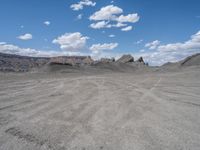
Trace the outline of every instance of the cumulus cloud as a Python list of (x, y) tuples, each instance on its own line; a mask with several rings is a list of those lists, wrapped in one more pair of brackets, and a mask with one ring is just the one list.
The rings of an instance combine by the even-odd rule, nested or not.
[(156, 65), (161, 65), (167, 62), (175, 62), (180, 60), (193, 54), (198, 53), (200, 52), (200, 32), (199, 30), (196, 34), (192, 35), (190, 39), (187, 41), (180, 43), (173, 43), (161, 45), (159, 45), (160, 43), (157, 39), (156, 41), (158, 42), (154, 42), (156, 46), (149, 44), (148, 45), (146, 44), (149, 49), (149, 52), (148, 50), (141, 54), (140, 52), (138, 55), (142, 55), (145, 59), (147, 61), (151, 63), (149, 64)]
[(118, 23), (111, 26), (116, 27), (118, 28), (127, 26), (127, 24), (122, 23), (118, 22)]
[(89, 37), (85, 36), (84, 36), (80, 33), (78, 32), (74, 32), (76, 33), (67, 33), (61, 36), (56, 39), (53, 40), (52, 43), (60, 45), (60, 47), (62, 50), (71, 51), (76, 51), (81, 50), (85, 45), (88, 38), (89, 40)]
[(125, 32), (132, 30), (133, 27), (132, 26), (127, 26), (127, 27), (120, 29), (123, 31), (127, 31)]
[[(98, 11), (97, 11), (88, 18), (92, 21), (98, 21), (97, 23), (93, 23), (89, 26), (95, 29), (108, 28), (115, 27), (119, 28), (128, 26), (128, 29), (130, 30), (125, 30), (127, 29), (125, 28), (121, 31), (130, 31), (133, 28), (127, 24), (125, 23), (134, 23), (138, 22), (140, 18), (138, 14), (137, 13), (133, 14), (123, 15), (123, 9), (119, 7), (113, 5), (110, 5), (103, 7)], [(104, 23), (104, 24), (97, 28), (96, 25), (98, 25)], [(113, 23), (114, 22), (116, 23)]]
[(29, 33), (23, 35), (21, 35), (17, 37), (18, 39), (23, 40), (30, 40), (34, 37)]
[(155, 41), (145, 44), (145, 48), (146, 47), (152, 50), (157, 48), (159, 46), (160, 42), (161, 41), (156, 40)]
[(2, 53), (13, 54), (25, 56), (40, 57), (49, 57), (65, 55), (67, 56), (82, 55), (90, 55), (87, 53), (76, 52), (64, 51), (59, 51), (47, 50), (49, 51), (35, 49), (29, 48), (22, 48), (18, 46), (12, 44), (8, 44), (4, 42), (0, 42), (1, 43), (0, 46), (0, 52)]
[(51, 24), (50, 21), (46, 21), (45, 20), (44, 25), (49, 26)]
[(110, 28), (112, 26), (108, 24), (109, 22), (104, 21), (100, 21), (96, 23), (92, 23), (90, 26), (91, 28), (96, 29), (106, 28)]
[(92, 15), (91, 15), (89, 19), (92, 20), (98, 21), (101, 20), (115, 20), (116, 18), (116, 16), (115, 15), (123, 13), (123, 10), (120, 8), (116, 6), (112, 5), (108, 5), (108, 6), (103, 7), (98, 11), (96, 12)]
[(5, 43), (1, 43), (0, 46), (0, 52), (2, 53), (15, 54), (19, 55), (32, 56), (43, 56), (44, 52), (43, 54), (41, 51), (29, 48), (21, 48), (15, 45)]
[(92, 2), (91, 0), (82, 0), (76, 4), (72, 4), (70, 7), (73, 9), (71, 10), (77, 11), (83, 9), (84, 6), (90, 6), (94, 7), (96, 4), (96, 2)]
[(135, 14), (128, 14), (127, 16), (121, 15), (117, 18), (117, 21), (122, 23), (123, 22), (128, 22), (133, 23), (138, 22), (140, 18), (137, 13)]
[(183, 43), (171, 43), (173, 44), (160, 45), (158, 48), (159, 51), (171, 52), (175, 51), (184, 50), (199, 50), (200, 53), (200, 31), (197, 32), (197, 33), (191, 36), (190, 40), (187, 41)]
[(94, 29), (110, 28), (114, 27), (118, 28), (127, 26), (127, 24), (120, 23), (114, 24), (110, 24), (110, 22), (108, 21), (101, 21), (94, 23), (90, 24), (90, 27)]
[(90, 50), (94, 53), (98, 53), (100, 51), (108, 50), (112, 50), (118, 46), (118, 43), (105, 43), (103, 44), (93, 44), (90, 48)]

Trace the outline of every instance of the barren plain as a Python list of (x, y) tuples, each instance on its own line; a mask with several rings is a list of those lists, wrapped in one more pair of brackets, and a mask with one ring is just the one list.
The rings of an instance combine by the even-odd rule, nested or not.
[(138, 73), (112, 73), (83, 75), (79, 73), (50, 73), (0, 73), (0, 149), (5, 150), (93, 150), (172, 150), (199, 150), (200, 144), (200, 67), (190, 67), (177, 71), (161, 71)]

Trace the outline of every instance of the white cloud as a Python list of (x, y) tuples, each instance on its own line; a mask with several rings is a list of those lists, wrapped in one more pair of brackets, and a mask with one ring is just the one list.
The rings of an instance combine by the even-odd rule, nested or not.
[(100, 21), (96, 23), (92, 23), (90, 26), (91, 28), (96, 29), (106, 28), (110, 28), (112, 26), (107, 23), (109, 22), (104, 21)]
[(82, 19), (83, 15), (84, 14), (79, 14), (77, 17), (78, 20)]
[(127, 24), (120, 23), (114, 24), (110, 24), (110, 22), (108, 21), (101, 21), (94, 23), (90, 24), (90, 27), (94, 29), (110, 28), (114, 27), (118, 28), (127, 26)]
[(92, 2), (91, 0), (82, 0), (76, 4), (72, 4), (70, 7), (75, 11), (77, 11), (83, 9), (84, 6), (90, 6), (94, 7), (96, 4), (96, 2)]
[[(97, 11), (88, 18), (92, 21), (100, 21), (96, 23), (93, 23), (89, 26), (95, 29), (107, 28), (116, 27), (118, 28), (125, 27), (129, 24), (124, 24), (126, 23), (134, 23), (138, 22), (140, 18), (138, 14), (137, 13), (125, 15), (121, 14), (123, 13), (123, 9), (119, 7), (112, 5), (110, 5), (103, 7), (98, 11)], [(127, 28), (123, 28), (122, 31), (128, 31), (132, 30), (132, 26), (128, 26)], [(99, 25), (101, 23), (101, 26), (96, 27), (96, 25)], [(103, 23), (105, 24), (102, 25), (102, 23)]]
[(83, 36), (81, 33), (77, 32), (73, 33), (67, 33), (61, 36), (56, 39), (55, 38), (52, 42), (55, 44), (59, 44), (61, 49), (63, 50), (70, 51), (76, 51), (81, 50), (85, 46), (87, 39), (90, 39), (86, 36)]
[(114, 1), (112, 0), (111, 3), (114, 3)]
[(116, 17), (115, 15), (123, 13), (123, 10), (120, 8), (116, 6), (112, 5), (107, 5), (109, 6), (102, 7), (99, 11), (96, 12), (92, 15), (91, 15), (89, 19), (92, 20), (98, 21), (103, 20), (112, 20), (116, 18)]
[(34, 37), (29, 33), (23, 35), (21, 35), (17, 37), (18, 39), (23, 40), (30, 40)]
[(147, 48), (151, 49), (141, 54), (140, 52), (138, 55), (142, 55), (145, 59), (148, 62), (153, 65), (161, 65), (167, 62), (176, 62), (183, 59), (183, 58), (187, 57), (196, 53), (200, 53), (200, 31), (195, 34), (191, 36), (191, 38), (187, 41), (180, 43), (173, 43), (162, 45), (158, 45), (161, 43), (157, 40), (155, 41), (158, 41), (153, 43), (160, 43), (155, 47), (150, 47), (153, 45), (147, 45)]
[(108, 36), (111, 38), (114, 38), (116, 36), (112, 34)]
[(25, 48), (21, 48), (17, 46), (10, 44), (3, 43), (1, 44), (0, 45), (0, 52), (3, 53), (15, 54), (19, 55), (32, 56), (38, 56), (43, 53), (40, 51), (34, 50), (36, 49)]
[(121, 15), (117, 18), (117, 21), (122, 23), (123, 22), (128, 22), (133, 23), (138, 22), (140, 18), (137, 13), (135, 14), (128, 14), (127, 16)]
[(159, 46), (160, 42), (161, 41), (156, 40), (155, 41), (145, 44), (145, 48), (146, 47), (152, 50), (157, 48)]
[(127, 26), (127, 24), (122, 23), (118, 22), (118, 23), (111, 26), (116, 27), (118, 28)]
[(118, 43), (105, 43), (103, 44), (93, 44), (90, 48), (90, 50), (94, 53), (98, 53), (100, 51), (108, 50), (112, 50), (118, 46)]
[(160, 45), (158, 48), (159, 51), (171, 52), (181, 50), (195, 50), (195, 49), (200, 51), (200, 31), (195, 34), (191, 36), (190, 40), (187, 41), (183, 43), (175, 43), (164, 45)]
[(7, 44), (4, 42), (0, 42), (3, 44), (0, 44), (0, 52), (2, 53), (13, 54), (25, 56), (40, 57), (45, 57), (60, 56), (64, 55), (68, 56), (81, 55), (90, 55), (87, 53), (76, 52), (62, 51), (56, 51), (50, 50), (46, 51), (44, 50), (40, 50), (29, 48), (22, 48), (18, 46), (11, 44)]
[(43, 23), (47, 26), (49, 26), (51, 24), (50, 21), (46, 21)]
[(120, 30), (124, 31), (128, 31), (132, 30), (132, 26), (128, 26), (128, 27), (123, 28)]

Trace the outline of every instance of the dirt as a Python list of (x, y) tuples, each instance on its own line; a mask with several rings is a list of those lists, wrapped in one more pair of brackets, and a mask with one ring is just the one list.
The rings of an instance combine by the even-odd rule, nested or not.
[(174, 72), (147, 72), (139, 73), (111, 72), (103, 74), (88, 74), (82, 75), (80, 72), (75, 74), (65, 73), (0, 73), (0, 149), (3, 150), (92, 150), (158, 150), (181, 150), (199, 150), (200, 144), (200, 67), (191, 67)]

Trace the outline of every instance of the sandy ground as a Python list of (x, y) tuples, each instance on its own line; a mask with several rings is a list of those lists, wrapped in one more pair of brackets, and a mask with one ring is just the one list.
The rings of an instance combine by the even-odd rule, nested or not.
[(64, 74), (45, 75), (29, 74), (0, 74), (0, 150), (44, 150), (48, 149), (57, 150), (135, 150), (200, 150), (200, 71), (198, 67), (197, 69), (189, 70), (173, 73), (151, 73), (142, 75), (130, 73), (118, 73), (99, 75), (91, 75), (87, 76)]

